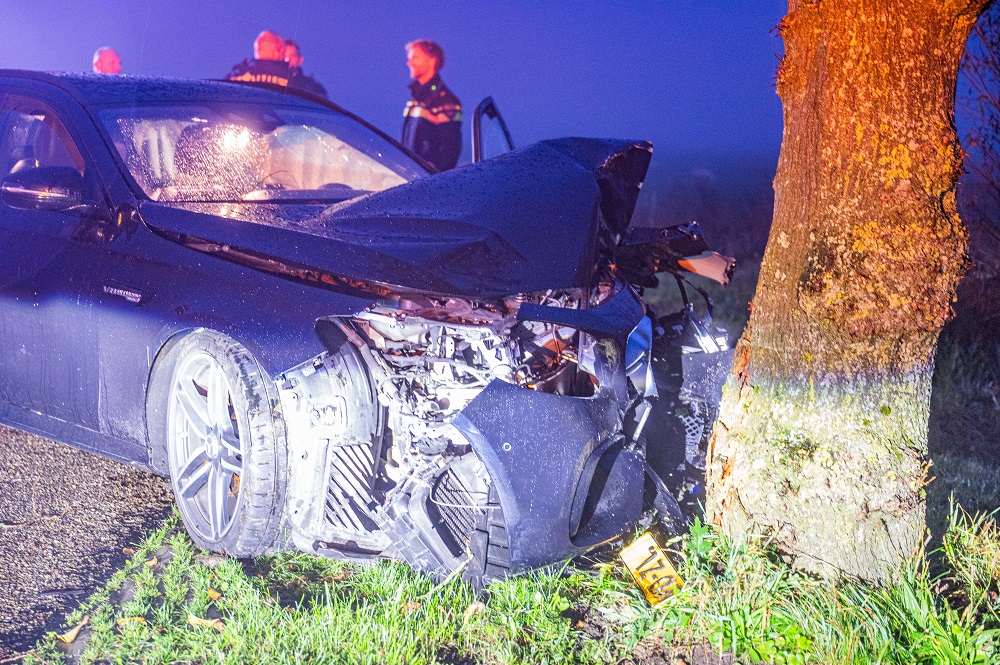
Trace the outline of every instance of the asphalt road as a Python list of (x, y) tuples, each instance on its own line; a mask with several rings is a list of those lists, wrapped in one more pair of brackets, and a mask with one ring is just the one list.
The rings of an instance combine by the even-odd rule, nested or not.
[(172, 498), (163, 478), (38, 437), (0, 427), (0, 660), (31, 649), (46, 630), (59, 630), (64, 614), (86, 598), (126, 561), (122, 549), (138, 541), (169, 514)]

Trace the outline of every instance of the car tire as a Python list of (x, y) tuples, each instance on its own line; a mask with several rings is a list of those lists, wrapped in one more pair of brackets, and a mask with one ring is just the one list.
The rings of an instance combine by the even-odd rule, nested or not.
[(286, 452), (285, 429), (276, 388), (269, 376), (246, 348), (231, 338), (215, 331), (198, 330), (171, 344), (159, 358), (152, 374), (147, 406), (151, 439), (159, 439), (163, 447), (178, 509), (191, 539), (201, 548), (238, 557), (252, 557), (274, 552), (281, 529), (286, 478)]

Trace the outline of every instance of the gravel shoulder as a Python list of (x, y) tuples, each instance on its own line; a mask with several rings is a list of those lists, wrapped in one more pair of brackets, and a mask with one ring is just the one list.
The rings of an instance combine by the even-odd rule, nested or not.
[(63, 615), (96, 590), (127, 559), (122, 549), (138, 541), (169, 514), (173, 498), (163, 478), (36, 436), (0, 426), (0, 660), (31, 649), (46, 631), (60, 629)]

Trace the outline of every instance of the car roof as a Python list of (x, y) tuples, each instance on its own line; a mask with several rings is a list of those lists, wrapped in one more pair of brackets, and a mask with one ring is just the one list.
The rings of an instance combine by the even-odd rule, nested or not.
[(318, 105), (327, 106), (278, 88), (269, 88), (225, 81), (177, 79), (162, 77), (55, 72), (51, 73), (20, 70), (0, 70), (0, 78), (11, 78), (41, 81), (57, 86), (71, 93), (80, 101), (89, 106), (126, 105), (183, 101), (193, 101), (201, 99), (219, 102), (246, 102), (314, 107)]

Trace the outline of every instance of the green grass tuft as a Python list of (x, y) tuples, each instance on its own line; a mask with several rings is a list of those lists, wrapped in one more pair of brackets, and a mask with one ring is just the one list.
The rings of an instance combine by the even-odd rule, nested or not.
[[(659, 608), (651, 608), (618, 563), (583, 565), (526, 576), (492, 585), (480, 601), (462, 581), (437, 586), (405, 565), (384, 561), (364, 568), (293, 552), (246, 562), (200, 553), (179, 529), (176, 517), (151, 536), (123, 570), (66, 620), (69, 628), (89, 613), (90, 622), (70, 649), (50, 634), (26, 662), (263, 663), (611, 663), (667, 658), (677, 649), (700, 644), (746, 663), (950, 663), (971, 665), (1000, 662), (1000, 531), (991, 516), (970, 516), (956, 507), (951, 511), (937, 573), (932, 575), (924, 558), (912, 562), (893, 585), (879, 588), (852, 579), (835, 584), (790, 567), (765, 539), (734, 543), (700, 523), (672, 545), (685, 586)], [(221, 629), (188, 623), (189, 614), (207, 621), (219, 619)]]

